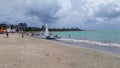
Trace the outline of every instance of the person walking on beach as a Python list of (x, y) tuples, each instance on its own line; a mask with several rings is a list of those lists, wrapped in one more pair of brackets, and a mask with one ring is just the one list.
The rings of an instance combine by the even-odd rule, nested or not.
[(24, 32), (22, 30), (22, 38), (24, 38)]
[(7, 30), (6, 32), (6, 36), (8, 39), (9, 35), (9, 32)]

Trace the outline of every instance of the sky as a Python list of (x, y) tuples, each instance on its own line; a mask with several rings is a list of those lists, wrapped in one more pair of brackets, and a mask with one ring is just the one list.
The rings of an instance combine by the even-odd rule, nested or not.
[(111, 30), (111, 29), (115, 30), (119, 30), (120, 28), (120, 0), (0, 0), (0, 23), (16, 24), (24, 22), (28, 24), (29, 26), (33, 26), (42, 27), (40, 26), (48, 22), (48, 26), (52, 28), (69, 28), (77, 27), (82, 29), (93, 30)]

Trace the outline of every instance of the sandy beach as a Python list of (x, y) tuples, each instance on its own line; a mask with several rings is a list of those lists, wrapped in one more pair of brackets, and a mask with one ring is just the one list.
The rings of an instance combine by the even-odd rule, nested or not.
[(26, 35), (23, 39), (20, 34), (10, 34), (10, 36), (9, 38), (5, 38), (5, 35), (0, 34), (0, 68), (120, 68), (120, 55), (110, 54), (106, 52), (102, 52), (86, 48), (80, 47), (74, 47), (69, 44), (67, 44), (59, 42), (48, 40), (36, 38), (31, 37), (27, 36)]

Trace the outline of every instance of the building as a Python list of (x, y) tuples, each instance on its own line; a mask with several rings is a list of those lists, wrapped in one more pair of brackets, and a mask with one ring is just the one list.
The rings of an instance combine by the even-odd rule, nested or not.
[(23, 30), (27, 28), (27, 24), (25, 23), (20, 23), (18, 24), (19, 30)]

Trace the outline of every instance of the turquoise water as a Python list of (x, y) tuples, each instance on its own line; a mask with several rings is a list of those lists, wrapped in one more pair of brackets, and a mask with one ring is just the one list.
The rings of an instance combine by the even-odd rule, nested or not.
[[(87, 40), (100, 42), (111, 43), (120, 43), (120, 31), (66, 31), (64, 32), (51, 32), (53, 36), (56, 35), (57, 35), (63, 38), (67, 38), (81, 40)], [(70, 36), (69, 37), (69, 35), (70, 35)]]

